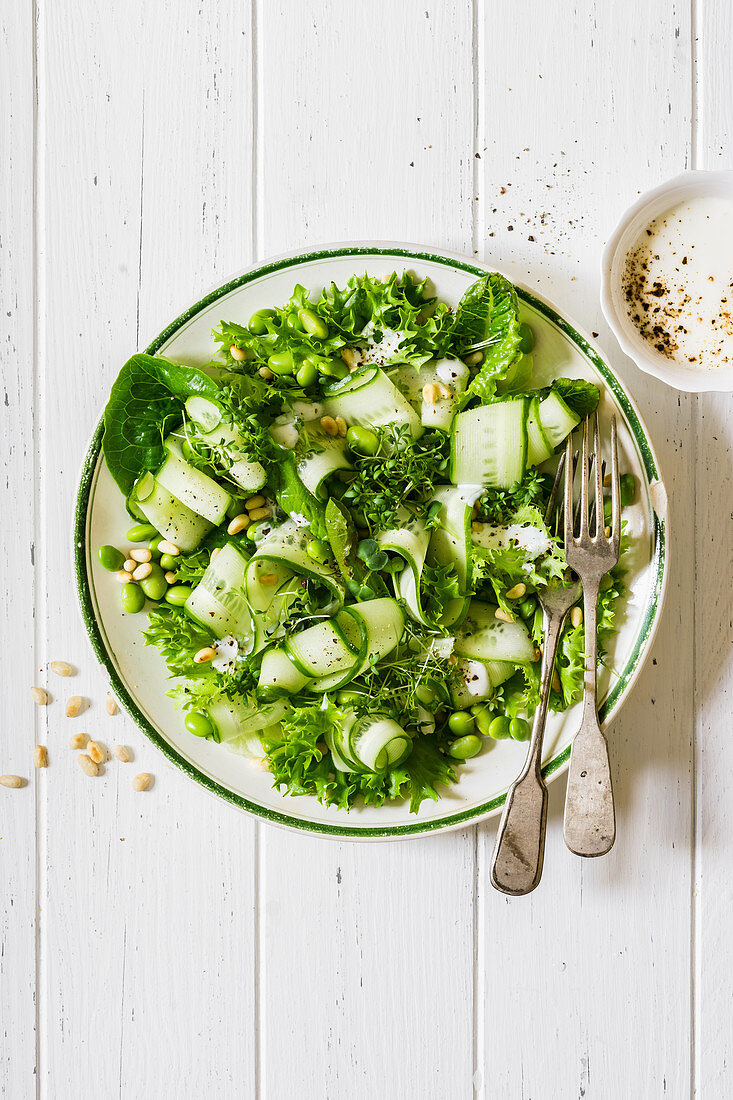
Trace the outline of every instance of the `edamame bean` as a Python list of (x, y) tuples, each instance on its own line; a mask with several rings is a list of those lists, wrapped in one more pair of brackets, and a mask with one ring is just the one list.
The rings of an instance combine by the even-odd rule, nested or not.
[(136, 614), (143, 610), (145, 603), (145, 596), (138, 584), (130, 583), (122, 587), (120, 595), (122, 607), (124, 611), (130, 614)]
[(537, 600), (532, 596), (528, 596), (519, 604), (519, 611), (522, 618), (527, 619), (534, 615), (537, 607)]
[(311, 361), (305, 360), (296, 373), (296, 379), (301, 386), (306, 387), (313, 385), (317, 379), (317, 370), (315, 364)]
[(520, 340), (519, 347), (523, 354), (527, 354), (531, 352), (535, 345), (535, 339), (534, 332), (530, 325), (522, 322), (519, 327)]
[(169, 587), (165, 594), (165, 601), (174, 606), (182, 606), (190, 595), (192, 590), (189, 586), (183, 585), (174, 585)]
[(349, 372), (345, 363), (340, 360), (321, 361), (319, 368), (320, 372), (330, 378), (339, 380), (347, 376)]
[(479, 737), (474, 734), (471, 734), (461, 737), (451, 743), (448, 748), (449, 755), (456, 759), (461, 760), (469, 759), (477, 755), (481, 750), (481, 742)]
[(141, 588), (147, 598), (154, 601), (158, 601), (162, 599), (166, 592), (168, 587), (163, 570), (159, 565), (155, 564), (151, 573), (139, 582)]
[(99, 547), (98, 552), (98, 558), (103, 568), (111, 572), (117, 572), (122, 569), (126, 559), (123, 553), (114, 546), (107, 544)]
[(347, 444), (351, 450), (357, 453), (370, 456), (375, 455), (379, 447), (379, 440), (377, 435), (369, 429), (358, 426), (352, 426), (347, 431), (346, 438)]
[(631, 505), (634, 501), (636, 494), (636, 478), (632, 473), (621, 474), (620, 481), (620, 502), (623, 507)]
[(330, 546), (323, 540), (317, 539), (313, 539), (307, 545), (306, 550), (309, 557), (313, 560), (321, 564), (326, 564), (331, 558)]
[(488, 731), (489, 736), (495, 739), (507, 739), (510, 735), (510, 720), (504, 716), (498, 716), (491, 721)]
[(509, 731), (511, 736), (514, 740), (522, 742), (528, 740), (530, 736), (530, 728), (529, 723), (525, 720), (519, 717), (511, 719), (509, 726)]
[(288, 350), (274, 353), (268, 357), (268, 366), (273, 373), (281, 376), (293, 374), (294, 368), (294, 361), (292, 352)]
[(250, 318), (248, 328), (256, 335), (264, 335), (267, 331), (267, 327), (266, 320), (274, 316), (274, 310), (270, 309), (263, 309), (254, 313)]
[(459, 711), (451, 714), (448, 720), (448, 725), (452, 733), (463, 739), (474, 733), (474, 721), (472, 716), (464, 711)]
[(148, 545), (148, 549), (150, 549), (151, 553), (154, 558), (160, 556), (159, 544), (163, 541), (162, 536), (156, 534), (156, 536), (149, 541)]
[(194, 451), (191, 445), (187, 439), (184, 439), (181, 444), (181, 452), (183, 456), (186, 460), (190, 462), (194, 457)]
[(319, 339), (326, 339), (328, 335), (328, 328), (324, 321), (313, 311), (306, 308), (301, 308), (298, 313), (298, 317), (305, 331)]
[(163, 554), (160, 558), (160, 567), (164, 570), (176, 570), (178, 563), (178, 557), (167, 554)]
[(363, 701), (363, 695), (360, 693), (353, 690), (340, 690), (337, 695), (337, 699), (339, 706), (345, 707), (354, 705)]
[(473, 711), (475, 727), (482, 736), (489, 736), (490, 727), (494, 717), (494, 713), (488, 706), (477, 706), (471, 710)]
[(184, 720), (184, 724), (187, 730), (196, 737), (208, 737), (213, 731), (213, 726), (207, 715), (201, 711), (189, 711)]
[(427, 684), (423, 683), (418, 685), (415, 691), (415, 695), (417, 702), (427, 710), (431, 710), (436, 707), (439, 701), (438, 695), (434, 688)]
[(153, 525), (144, 523), (133, 526), (129, 529), (126, 535), (127, 542), (135, 543), (143, 542), (152, 538), (157, 535), (157, 530)]

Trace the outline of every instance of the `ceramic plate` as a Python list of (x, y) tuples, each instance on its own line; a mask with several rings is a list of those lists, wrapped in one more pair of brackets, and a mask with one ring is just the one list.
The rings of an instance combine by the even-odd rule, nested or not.
[[(101, 457), (101, 420), (87, 453), (78, 494), (75, 527), (75, 558), (82, 613), (97, 657), (105, 667), (118, 698), (144, 732), (171, 761), (214, 794), (270, 822), (325, 835), (366, 839), (407, 837), (463, 825), (498, 812), (525, 756), (526, 746), (511, 741), (485, 742), (484, 752), (460, 768), (460, 782), (446, 789), (439, 802), (424, 801), (418, 815), (410, 814), (407, 802), (352, 809), (350, 813), (322, 806), (312, 797), (292, 797), (272, 789), (269, 772), (213, 743), (191, 736), (165, 693), (167, 671), (158, 652), (142, 643), (140, 618), (120, 614), (118, 582), (97, 563), (96, 547), (117, 541), (130, 522), (122, 498)], [(559, 375), (588, 378), (602, 387), (601, 414), (605, 421), (615, 410), (620, 424), (621, 470), (634, 472), (640, 487), (636, 503), (627, 512), (632, 549), (628, 557), (628, 594), (619, 615), (620, 626), (598, 684), (602, 718), (608, 726), (627, 697), (641, 667), (659, 619), (667, 569), (665, 498), (653, 449), (631, 398), (590, 340), (543, 299), (519, 287), (522, 317), (532, 324), (536, 335), (535, 378), (539, 384)], [(403, 267), (431, 278), (438, 296), (455, 306), (468, 285), (487, 270), (450, 254), (421, 251), (413, 246), (380, 244), (368, 246), (342, 245), (280, 258), (250, 270), (212, 291), (170, 324), (145, 350), (186, 364), (203, 365), (213, 357), (211, 330), (222, 319), (244, 323), (256, 309), (288, 300), (297, 281), (315, 292), (333, 280), (341, 286), (355, 271), (384, 276)], [(578, 706), (560, 717), (551, 715), (545, 740), (544, 773), (549, 778), (558, 774), (569, 758), (569, 744), (580, 720)]]

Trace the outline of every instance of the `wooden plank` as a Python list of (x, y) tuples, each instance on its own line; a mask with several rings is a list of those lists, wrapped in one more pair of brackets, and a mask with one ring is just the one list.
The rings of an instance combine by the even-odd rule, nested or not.
[(34, 159), (34, 31), (31, 5), (4, 5), (0, 14), (0, 101), (2, 112), (3, 154), (0, 161), (0, 292), (3, 314), (0, 366), (2, 393), (0, 409), (0, 511), (3, 521), (7, 582), (0, 605), (0, 644), (5, 659), (0, 663), (0, 693), (4, 716), (0, 773), (19, 774), (30, 782), (21, 790), (0, 788), (0, 849), (3, 871), (3, 894), (0, 906), (0, 1095), (19, 1098), (31, 1094), (36, 1066), (36, 1024), (35, 1001), (36, 973), (36, 795), (43, 790), (47, 775), (34, 776), (32, 757), (36, 737), (44, 741), (44, 712), (33, 705), (28, 687), (39, 681), (34, 628), (35, 552), (34, 339), (34, 220), (33, 197)]
[(552, 785), (544, 882), (530, 899), (504, 899), (487, 887), (494, 827), (480, 828), (479, 855), (479, 1044), (483, 1062), (482, 1096), (529, 1097), (548, 1095), (593, 1097), (686, 1095), (689, 1085), (690, 876), (692, 621), (693, 402), (644, 377), (618, 351), (600, 317), (598, 265), (601, 249), (618, 216), (640, 191), (685, 167), (689, 145), (690, 31), (687, 12), (675, 5), (640, 8), (629, 1), (615, 4), (516, 6), (505, 13), (493, 5), (482, 26), (479, 61), (481, 83), (479, 224), (486, 230), (478, 245), (481, 255), (538, 288), (600, 337), (638, 402), (657, 447), (675, 518), (674, 559), (665, 617), (650, 660), (610, 737), (618, 813), (618, 838), (612, 854), (597, 862), (577, 860), (563, 847), (562, 832), (564, 780)]
[[(695, 679), (697, 790), (695, 849), (694, 1083), (697, 1096), (725, 1096), (731, 1092), (733, 1052), (729, 1019), (733, 985), (729, 968), (722, 964), (729, 951), (729, 929), (733, 892), (729, 876), (733, 855), (729, 778), (733, 764), (733, 748), (729, 736), (732, 692), (730, 652), (733, 639), (733, 593), (729, 580), (733, 567), (733, 471), (733, 394), (699, 394), (697, 405), (695, 628)], [(695, 167), (702, 169), (733, 169), (733, 74), (730, 63), (730, 43), (733, 38), (733, 12), (726, 0), (710, 0), (696, 6), (696, 72)]]
[[(43, 422), (46, 457), (42, 477), (48, 587), (39, 610), (48, 622), (49, 655), (77, 661), (81, 674), (67, 686), (91, 699), (91, 709), (72, 724), (54, 709), (51, 735), (58, 763), (49, 777), (46, 827), (42, 835), (48, 870), (41, 903), (45, 915), (42, 1080), (50, 1095), (134, 1095), (141, 1089), (159, 1098), (191, 1093), (246, 1097), (254, 1093), (254, 935), (256, 904), (253, 825), (170, 768), (128, 720), (104, 714), (105, 686), (76, 615), (68, 575), (59, 596), (58, 535), (67, 529), (83, 440), (94, 424), (120, 363), (218, 275), (251, 259), (249, 147), (251, 120), (250, 14), (246, 4), (218, 5), (216, 13), (190, 2), (160, 4), (154, 11), (141, 3), (98, 6), (84, 2), (42, 6), (41, 131), (45, 156), (39, 183), (44, 239), (41, 297)], [(109, 762), (101, 779), (86, 779), (65, 746), (71, 727), (134, 747), (134, 764)], [(142, 768), (155, 774), (155, 788), (148, 794), (133, 793), (131, 779)]]
[[(396, 844), (355, 845), (314, 839), (265, 828), (261, 837), (264, 873), (262, 927), (263, 1096), (321, 1100), (348, 1092), (354, 1099), (393, 1096), (443, 1099), (470, 1095), (473, 1070), (472, 1028), (473, 922), (473, 836), (470, 832)], [(471, 16), (466, 4), (378, 3), (310, 8), (289, 0), (259, 7), (258, 244), (261, 255), (339, 239), (401, 239), (471, 250), (472, 125)]]

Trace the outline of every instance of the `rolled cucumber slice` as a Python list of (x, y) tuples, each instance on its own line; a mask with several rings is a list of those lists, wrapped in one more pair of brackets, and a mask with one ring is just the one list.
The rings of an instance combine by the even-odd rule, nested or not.
[(527, 465), (538, 465), (547, 460), (554, 452), (554, 448), (550, 443), (540, 422), (540, 403), (539, 398), (535, 396), (530, 403), (527, 419)]
[(551, 390), (549, 394), (539, 405), (539, 418), (544, 434), (554, 450), (559, 444), (563, 442), (580, 421), (580, 417), (572, 411), (560, 395)]
[(330, 677), (337, 673), (353, 670), (358, 660), (358, 654), (348, 643), (337, 622), (330, 618), (288, 638), (284, 647), (288, 656), (298, 670), (308, 677)]
[(320, 583), (330, 590), (336, 608), (341, 607), (345, 597), (345, 587), (343, 579), (331, 566), (317, 562), (307, 553), (307, 547), (313, 536), (308, 528), (297, 524), (291, 519), (269, 533), (250, 560), (247, 576), (247, 586), (253, 608), (260, 608), (255, 592), (258, 575), (277, 570), (290, 570), (290, 575), (295, 574)]
[[(433, 530), (430, 541), (426, 560), (434, 565), (455, 564), (461, 591), (468, 592), (471, 548), (471, 509), (483, 490), (480, 484), (441, 488), (436, 491), (435, 500), (442, 506), (438, 516), (438, 524)], [(468, 606), (468, 596), (452, 600), (446, 608), (442, 625), (447, 626), (459, 621)]]
[(192, 396), (185, 403), (186, 412), (197, 428), (196, 441), (203, 443), (213, 451), (215, 464), (228, 479), (246, 491), (255, 490), (264, 486), (266, 479), (266, 472), (261, 463), (247, 459), (247, 444), (241, 433), (224, 419), (223, 411), (217, 403), (199, 396)]
[(352, 465), (346, 453), (347, 447), (345, 439), (339, 436), (332, 437), (322, 429), (318, 421), (313, 421), (303, 426), (310, 444), (314, 446), (314, 450), (297, 463), (297, 473), (303, 485), (310, 493), (317, 497), (323, 481), (338, 469), (351, 469)]
[(186, 613), (219, 638), (231, 633), (239, 640), (241, 651), (248, 653), (252, 651), (256, 632), (251, 611), (246, 597), (245, 580), (248, 561), (233, 543), (227, 543), (210, 563), (198, 585), (194, 589), (184, 605)]
[(169, 436), (164, 443), (168, 455), (155, 476), (158, 484), (169, 492), (194, 512), (216, 526), (222, 523), (232, 499), (229, 493), (212, 478), (200, 470), (190, 465), (183, 456), (180, 442)]
[(263, 655), (258, 684), (258, 694), (264, 699), (272, 699), (296, 693), (304, 688), (311, 681), (309, 677), (296, 668), (289, 656), (282, 648), (272, 646), (266, 649)]
[(372, 428), (390, 424), (407, 425), (413, 439), (417, 439), (424, 431), (420, 418), (409, 402), (380, 368), (367, 367), (328, 387), (324, 392), (326, 409), (330, 415), (343, 417), (349, 425), (365, 425)]
[(283, 699), (257, 706), (249, 705), (222, 698), (209, 705), (207, 709), (208, 716), (217, 730), (220, 742), (242, 754), (254, 758), (264, 756), (264, 750), (260, 737), (260, 733), (281, 720), (287, 709), (287, 704)]
[(351, 758), (357, 761), (367, 771), (377, 772), (400, 763), (408, 756), (412, 748), (412, 740), (401, 726), (387, 715), (377, 714), (363, 718), (352, 724), (348, 734), (348, 742)]
[(376, 539), (382, 549), (399, 554), (406, 561), (406, 567), (401, 573), (394, 575), (395, 594), (405, 600), (409, 612), (412, 618), (425, 625), (431, 625), (423, 612), (420, 588), (421, 577), (430, 540), (430, 535), (421, 520), (411, 515), (406, 509), (402, 509), (396, 516), (398, 527), (380, 533)]
[(451, 445), (451, 481), (455, 484), (477, 484), (493, 488), (509, 488), (521, 480), (526, 472), (527, 450), (527, 399), (522, 397), (504, 399), (458, 414), (454, 420)]
[(449, 390), (448, 397), (441, 391), (432, 403), (427, 401), (421, 391), (421, 422), (423, 426), (449, 432), (458, 406), (460, 394), (465, 391), (469, 377), (469, 369), (459, 360), (444, 359), (427, 365), (432, 368), (430, 376), (425, 385), (431, 384)]
[(520, 620), (509, 624), (496, 618), (496, 608), (477, 600), (471, 600), (466, 618), (456, 633), (455, 654), (481, 661), (507, 661), (515, 664), (530, 663), (534, 661), (534, 645), (525, 624)]
[[(153, 525), (160, 534), (186, 552), (195, 550), (212, 527), (212, 523), (191, 509), (156, 481), (153, 475), (148, 473), (134, 486), (129, 499), (130, 505), (140, 516)], [(140, 500), (140, 493), (145, 498)]]

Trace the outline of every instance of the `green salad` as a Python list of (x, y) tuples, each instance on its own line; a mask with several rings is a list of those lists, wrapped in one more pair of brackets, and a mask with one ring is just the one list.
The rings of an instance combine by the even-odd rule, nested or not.
[[(455, 308), (430, 296), (426, 281), (395, 273), (384, 281), (364, 274), (315, 295), (299, 284), (286, 305), (260, 309), (244, 324), (223, 320), (212, 336), (219, 350), (205, 370), (140, 353), (123, 365), (105, 409), (104, 457), (135, 521), (116, 546), (98, 547), (99, 561), (120, 580), (121, 614), (147, 613), (142, 630), (147, 644), (158, 649), (174, 679), (170, 688), (190, 736), (207, 738), (264, 763), (279, 789), (347, 809), (359, 800), (371, 805), (408, 797), (412, 811), (459, 778), (460, 766), (499, 739), (527, 740), (538, 696), (542, 618), (536, 594), (549, 583), (569, 583), (561, 542), (544, 518), (561, 443), (598, 401), (598, 389), (587, 381), (558, 378), (550, 387), (533, 387), (533, 331), (520, 321), (516, 289), (499, 274), (488, 274), (471, 285)], [(579, 698), (583, 689), (583, 625), (579, 606), (569, 618), (561, 640), (549, 706), (562, 711)], [(598, 613), (601, 645), (612, 630), (623, 575), (618, 568), (605, 578)], [(627, 504), (635, 486), (627, 474), (623, 489)]]

